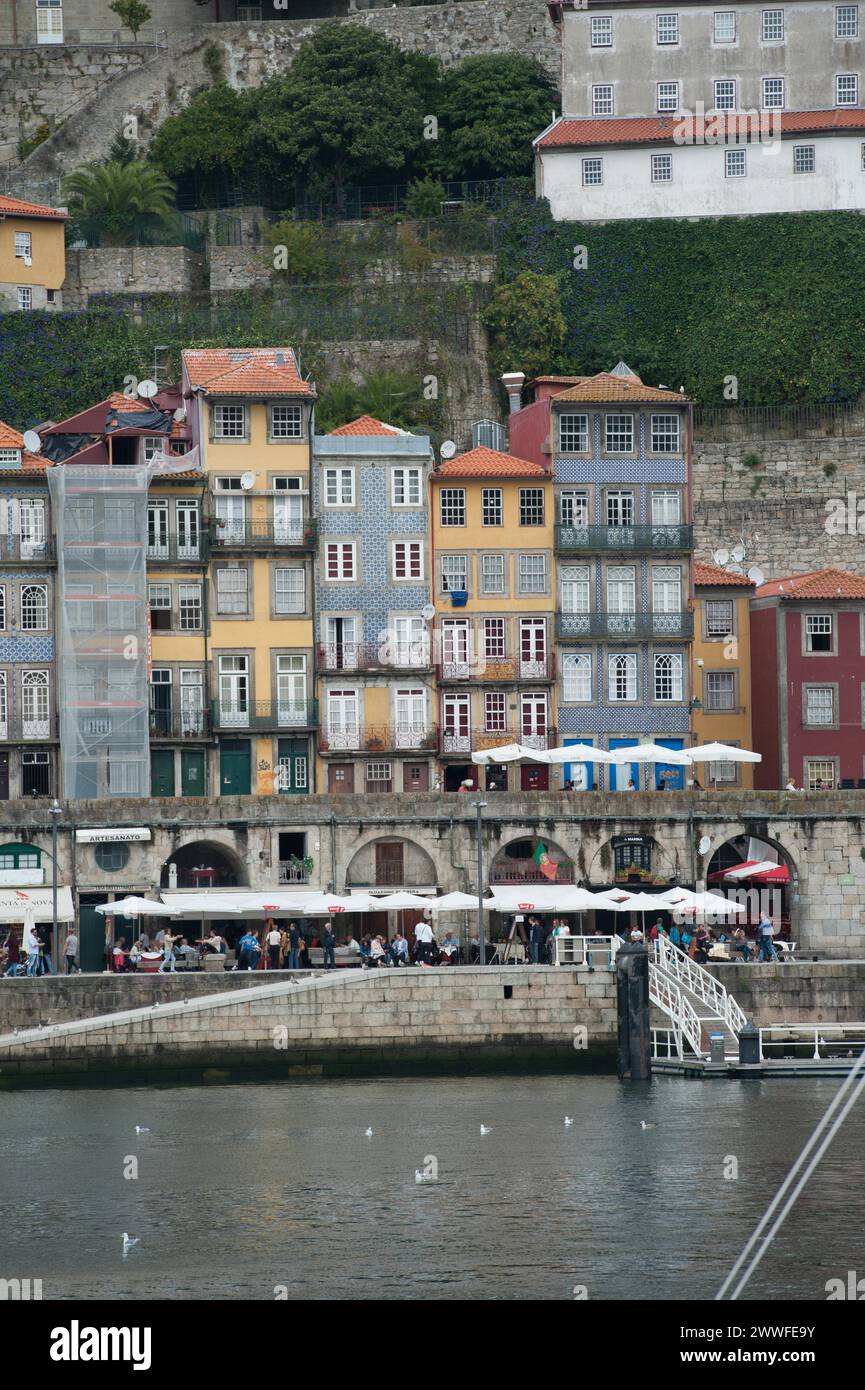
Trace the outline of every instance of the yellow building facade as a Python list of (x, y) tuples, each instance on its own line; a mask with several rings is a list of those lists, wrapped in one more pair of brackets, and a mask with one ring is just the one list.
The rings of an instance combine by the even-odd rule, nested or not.
[(65, 226), (69, 216), (65, 211), (0, 195), (0, 312), (39, 310), (52, 310), (62, 307), (62, 288), (65, 277)]
[[(694, 561), (695, 627), (693, 646), (693, 740), (695, 744), (716, 742), (752, 749), (752, 723), (750, 602), (755, 587), (748, 578), (704, 562)], [(703, 765), (698, 775), (702, 782), (753, 787), (753, 766), (748, 764), (722, 763)]]
[(537, 464), (482, 447), (440, 464), (431, 478), (430, 532), (434, 563), (435, 651), (438, 687), (438, 721), (442, 787), (454, 791), (467, 781), (493, 789), (542, 789), (548, 784), (549, 768), (541, 765), (500, 765), (482, 769), (471, 763), (471, 753), (513, 742), (543, 749), (555, 743), (555, 676), (554, 633), (555, 599), (553, 482), (548, 472)]

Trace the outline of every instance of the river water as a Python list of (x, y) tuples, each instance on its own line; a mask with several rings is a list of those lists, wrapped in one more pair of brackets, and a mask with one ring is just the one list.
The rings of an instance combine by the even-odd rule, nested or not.
[[(290, 1298), (571, 1299), (580, 1285), (591, 1299), (711, 1298), (840, 1081), (827, 1079), (698, 1082), (669, 1077), (638, 1086), (608, 1077), (530, 1077), (277, 1083), (203, 1087), (35, 1090), (0, 1093), (0, 1152), (7, 1209), (0, 1230), (0, 1278), (42, 1278), (44, 1298), (273, 1299), (278, 1288)], [(750, 1299), (825, 1299), (825, 1281), (865, 1267), (865, 1186), (862, 1181), (862, 1112), (854, 1111), (748, 1288)], [(417, 1184), (414, 1173), (436, 1161), (439, 1180)], [(121, 1252), (124, 1230), (140, 1240), (128, 1254)], [(736, 1160), (738, 1179), (724, 1178)]]

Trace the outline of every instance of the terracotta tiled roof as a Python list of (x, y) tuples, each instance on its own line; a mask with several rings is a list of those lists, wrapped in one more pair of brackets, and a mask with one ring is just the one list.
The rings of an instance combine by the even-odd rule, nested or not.
[[(585, 148), (606, 145), (668, 143), (684, 144), (695, 143), (705, 134), (713, 141), (713, 130), (720, 134), (720, 129), (712, 126), (714, 116), (698, 117), (671, 114), (667, 116), (619, 118), (562, 118), (535, 141), (535, 148)], [(865, 111), (859, 108), (829, 110), (765, 113), (766, 119), (780, 115), (781, 135), (789, 135), (865, 129)], [(723, 113), (719, 115), (726, 118), (726, 131), (732, 135), (737, 113)], [(748, 117), (741, 116), (741, 132), (753, 131), (755, 127), (744, 124)]]
[(391, 436), (405, 434), (406, 432), (389, 425), (368, 415), (363, 415), (354, 420), (328, 432), (332, 436)]
[(49, 207), (5, 196), (0, 196), (0, 216), (17, 216), (61, 220), (65, 220), (69, 217), (66, 209)]
[(738, 574), (711, 563), (694, 560), (693, 565), (695, 587), (753, 587), (753, 582), (745, 575)]
[(525, 384), (528, 386), (551, 383), (552, 384), (575, 385), (591, 379), (590, 377), (583, 375), (542, 375), (531, 379)]
[(481, 446), (441, 463), (433, 476), (460, 477), (532, 476), (546, 479), (550, 476), (547, 470), (535, 463)]
[(683, 394), (673, 390), (650, 387), (643, 384), (640, 378), (635, 375), (630, 377), (603, 372), (587, 379), (552, 398), (555, 403), (564, 403), (584, 401), (644, 401), (648, 402), (661, 401), (671, 404), (687, 403), (689, 398)]
[(755, 597), (760, 598), (777, 596), (785, 600), (823, 600), (844, 599), (865, 600), (865, 578), (837, 568), (832, 567), (800, 575), (795, 575), (771, 581), (757, 588)]
[(260, 395), (273, 396), (279, 395), (313, 397), (315, 393), (312, 385), (301, 378), (293, 349), (286, 348), (250, 348), (185, 350), (182, 355), (191, 386), (203, 387), (207, 394), (226, 396)]
[[(20, 449), (22, 453), (22, 464), (24, 468), (31, 468), (37, 470), (43, 470), (50, 466), (50, 461), (43, 457), (32, 453), (24, 448), (23, 435), (4, 422), (0, 420), (0, 448), (7, 449)], [(14, 473), (20, 472), (17, 468), (10, 469), (0, 467), (0, 471)]]

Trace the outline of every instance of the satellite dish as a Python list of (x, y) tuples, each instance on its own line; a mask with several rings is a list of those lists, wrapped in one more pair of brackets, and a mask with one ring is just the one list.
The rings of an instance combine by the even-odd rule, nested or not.
[(184, 423), (187, 418), (187, 412), (185, 407), (180, 407), (173, 412), (173, 418), (176, 423)]
[(434, 605), (428, 603), (422, 608), (421, 613), (422, 618), (426, 621), (431, 621), (435, 616), (436, 611)]
[(23, 443), (25, 448), (30, 452), (36, 454), (40, 453), (42, 442), (40, 436), (33, 430), (27, 430), (23, 436)]
[(732, 553), (732, 558), (738, 565), (745, 557), (745, 548), (740, 543), (733, 548)]
[(440, 454), (443, 459), (451, 459), (456, 453), (456, 444), (450, 440), (445, 440), (440, 447)]
[(138, 389), (139, 396), (148, 399), (153, 398), (157, 393), (159, 389), (157, 383), (149, 379), (139, 382)]
[(698, 845), (698, 851), (701, 856), (708, 854), (712, 846), (712, 840), (710, 836), (702, 836)]
[(722, 548), (717, 550), (713, 554), (713, 559), (716, 564), (720, 566), (723, 566), (727, 564), (730, 558), (730, 554), (728, 550)]
[(759, 567), (755, 566), (747, 571), (747, 577), (758, 587), (763, 584), (765, 577), (763, 572)]
[(251, 471), (246, 471), (241, 476), (240, 482), (242, 490), (249, 490), (254, 487), (255, 479), (255, 473)]

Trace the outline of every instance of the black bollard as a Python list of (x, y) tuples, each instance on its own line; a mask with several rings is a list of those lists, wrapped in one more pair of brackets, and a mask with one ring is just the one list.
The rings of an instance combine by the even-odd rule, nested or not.
[(760, 1055), (760, 1037), (759, 1030), (750, 1020), (741, 1030), (739, 1034), (739, 1062), (743, 1065), (759, 1065), (761, 1060)]
[(620, 1078), (627, 1076), (634, 1080), (648, 1080), (651, 1076), (651, 1045), (648, 952), (644, 945), (628, 944), (619, 949), (616, 958), (618, 1024), (618, 1069)]

